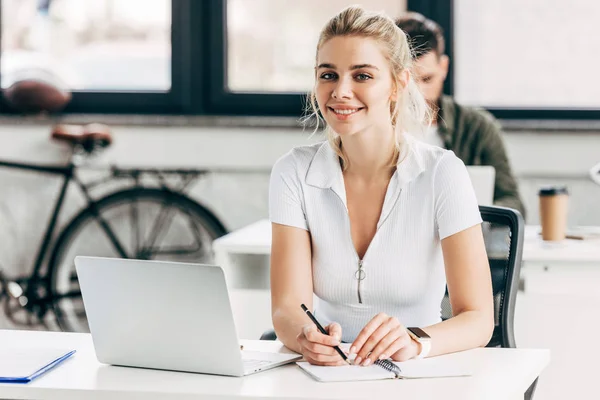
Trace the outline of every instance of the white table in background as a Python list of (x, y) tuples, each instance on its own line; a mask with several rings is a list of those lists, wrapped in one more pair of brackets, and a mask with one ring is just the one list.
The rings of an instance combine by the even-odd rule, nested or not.
[[(526, 226), (523, 253), (523, 261), (526, 267), (535, 266), (553, 267), (558, 266), (593, 266), (600, 267), (600, 239), (575, 240), (567, 239), (558, 243), (551, 243), (545, 242), (538, 236), (539, 226)], [(263, 219), (215, 240), (213, 244), (217, 262), (225, 268), (235, 265), (235, 256), (240, 255), (256, 255), (269, 256), (271, 247), (271, 225), (267, 219)], [(242, 271), (236, 271), (230, 278), (232, 287), (251, 287), (255, 284), (264, 283), (264, 276), (259, 276), (262, 281), (247, 275)]]
[[(539, 235), (540, 226), (526, 226), (523, 254), (523, 266), (521, 276), (525, 284), (525, 291), (545, 294), (580, 295), (588, 296), (596, 293), (600, 282), (600, 238), (586, 239), (582, 240), (568, 239), (558, 242), (544, 242)], [(581, 227), (579, 231), (587, 231), (596, 233), (600, 232), (600, 227)]]
[[(522, 399), (524, 392), (549, 363), (550, 351), (542, 349), (479, 349), (443, 356), (453, 359), (460, 368), (467, 366), (476, 372), (473, 377), (381, 381), (345, 383), (320, 383), (315, 381), (293, 364), (241, 378), (110, 366), (98, 363), (95, 356), (91, 336), (87, 334), (29, 331), (14, 331), (0, 330), (0, 343), (55, 348), (72, 347), (78, 351), (70, 360), (28, 384), (0, 384), (0, 399), (70, 400), (114, 400), (137, 399), (153, 400), (164, 399), (174, 400), (213, 399), (229, 400), (240, 399), (275, 399), (288, 398), (296, 400), (321, 399), (365, 399), (382, 398), (469, 400)], [(246, 349), (267, 351), (288, 351), (278, 342), (242, 341)], [(190, 343), (190, 346), (211, 345), (200, 343)]]
[[(523, 256), (523, 260), (528, 267), (533, 265), (542, 266), (569, 266), (578, 265), (583, 266), (587, 265), (600, 267), (600, 236), (582, 240), (568, 239), (558, 242), (547, 242), (542, 240), (539, 234), (540, 230), (540, 226), (526, 226)], [(600, 227), (587, 227), (587, 230), (591, 232), (600, 233)]]

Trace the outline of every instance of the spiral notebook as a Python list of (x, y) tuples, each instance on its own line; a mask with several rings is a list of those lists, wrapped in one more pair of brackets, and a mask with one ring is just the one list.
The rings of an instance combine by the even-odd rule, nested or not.
[(297, 365), (312, 377), (321, 382), (367, 381), (372, 380), (395, 379), (435, 378), (448, 377), (457, 377), (472, 376), (472, 371), (440, 357), (435, 357), (421, 360), (414, 360), (403, 362), (396, 362), (389, 360), (378, 360), (373, 364), (368, 367), (349, 365), (334, 367), (312, 365), (307, 362), (297, 362)]

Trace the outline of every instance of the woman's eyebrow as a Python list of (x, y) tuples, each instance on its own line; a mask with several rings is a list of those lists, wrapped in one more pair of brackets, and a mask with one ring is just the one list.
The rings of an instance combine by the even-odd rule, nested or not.
[(370, 68), (378, 70), (380, 69), (375, 66), (370, 64), (356, 64), (358, 65), (354, 65), (349, 69), (353, 70), (366, 68)]
[[(377, 70), (379, 70), (379, 68), (371, 64), (365, 64), (359, 64), (353, 65), (349, 68), (352, 70), (367, 68), (371, 68)], [(323, 63), (318, 65), (317, 69), (321, 69), (323, 68), (330, 69), (336, 69), (336, 65), (329, 63)]]
[(336, 69), (335, 65), (330, 63), (321, 63), (323, 64), (319, 64), (317, 68), (318, 69), (326, 68), (327, 69)]

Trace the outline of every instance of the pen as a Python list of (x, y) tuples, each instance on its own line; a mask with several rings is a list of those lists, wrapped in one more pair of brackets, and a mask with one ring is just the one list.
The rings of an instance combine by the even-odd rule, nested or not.
[[(317, 320), (304, 304), (300, 304), (302, 309), (315, 324), (321, 333), (326, 334), (324, 335), (329, 335), (328, 333)], [(345, 354), (339, 347), (340, 346), (334, 346), (334, 348), (344, 361), (350, 365), (351, 365), (351, 363), (348, 358)]]

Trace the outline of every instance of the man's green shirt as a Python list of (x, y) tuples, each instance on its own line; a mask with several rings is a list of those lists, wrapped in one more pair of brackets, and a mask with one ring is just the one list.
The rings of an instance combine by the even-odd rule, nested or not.
[(440, 103), (440, 111), (438, 117), (438, 130), (446, 149), (452, 150), (466, 165), (489, 165), (495, 167), (496, 175), (494, 197), (494, 204), (517, 209), (525, 217), (525, 209), (519, 194), (517, 183), (512, 173), (505, 149), (500, 126), (497, 120), (487, 111), (459, 105), (449, 96), (442, 96)]

